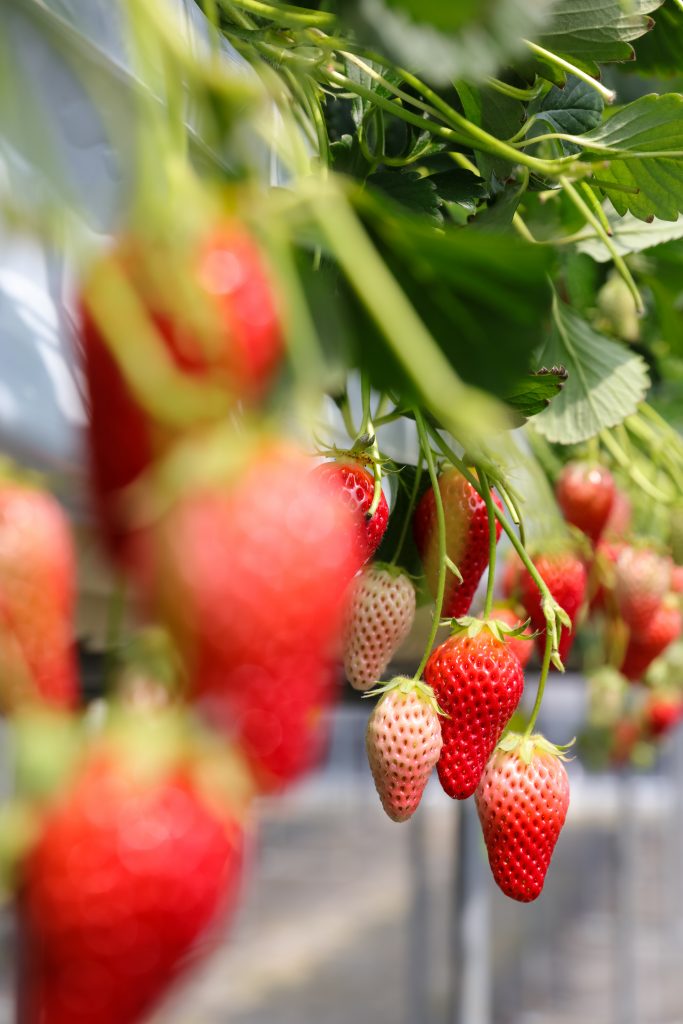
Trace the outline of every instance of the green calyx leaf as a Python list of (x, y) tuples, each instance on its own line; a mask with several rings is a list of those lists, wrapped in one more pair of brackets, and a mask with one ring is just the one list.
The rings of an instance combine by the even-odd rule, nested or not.
[(432, 688), (423, 681), (414, 678), (398, 676), (386, 683), (362, 694), (363, 699), (373, 696), (381, 696), (383, 700), (388, 694), (397, 691), (404, 694), (416, 693), (422, 701), (428, 704), (439, 715), (443, 717), (450, 717), (439, 706)]
[(525, 764), (529, 765), (537, 753), (549, 754), (563, 761), (569, 760), (567, 753), (575, 742), (575, 737), (567, 744), (563, 745), (553, 744), (541, 734), (536, 733), (529, 736), (519, 733), (509, 732), (498, 743), (496, 749), (506, 752), (515, 752)]
[(15, 772), (16, 788), (21, 797), (40, 802), (47, 801), (68, 784), (81, 759), (83, 747), (83, 736), (79, 720), (69, 715), (45, 709), (32, 709), (17, 714), (13, 720), (15, 732)]
[(524, 633), (530, 625), (530, 619), (526, 619), (517, 626), (512, 626), (505, 622), (494, 617), (485, 619), (468, 616), (464, 616), (459, 618), (450, 620), (443, 620), (443, 624), (449, 624), (453, 636), (464, 633), (470, 638), (476, 637), (486, 628), (498, 641), (503, 642), (510, 638), (519, 637), (524, 635), (525, 639), (534, 639), (539, 633)]
[(416, 577), (407, 571), (403, 566), (396, 564), (392, 564), (385, 561), (374, 561), (363, 567), (360, 575), (366, 575), (371, 571), (381, 572), (389, 574), (393, 578), (405, 577), (415, 586)]

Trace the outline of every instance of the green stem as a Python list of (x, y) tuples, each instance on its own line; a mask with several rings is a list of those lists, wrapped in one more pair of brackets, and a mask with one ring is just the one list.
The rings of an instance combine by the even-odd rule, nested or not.
[(408, 506), (395, 552), (389, 564), (393, 566), (397, 564), (403, 548), (412, 519), (421, 480), (423, 464), (420, 450), (416, 467), (416, 472)]
[(528, 40), (523, 40), (532, 53), (559, 67), (564, 71), (569, 73), (580, 79), (590, 86), (602, 96), (606, 103), (610, 104), (615, 101), (616, 95), (613, 91), (608, 89), (587, 73), (554, 53)]
[(487, 512), (489, 539), (489, 556), (487, 586), (484, 609), (484, 619), (488, 619), (491, 614), (495, 576), (497, 540), (496, 521), (494, 505), (488, 480), (485, 470), (477, 465), (477, 475), (481, 484), (483, 498), (486, 505)]
[(414, 676), (416, 680), (420, 679), (429, 658), (439, 628), (443, 605), (446, 577), (446, 528), (442, 497), (439, 486), (433, 455), (423, 417), (417, 408), (414, 411), (420, 445), (425, 458), (435, 499), (438, 535), (439, 570), (432, 625), (423, 656)]
[(307, 10), (288, 4), (280, 3), (276, 6), (257, 0), (232, 0), (233, 5), (282, 25), (289, 27), (293, 24), (308, 26), (328, 26), (333, 24), (336, 19), (334, 14), (326, 12)]
[(566, 177), (560, 176), (559, 180), (570, 200), (595, 230), (609, 251), (616, 267), (626, 284), (634, 300), (637, 312), (642, 314), (644, 310), (643, 300), (629, 269), (617, 249), (611, 237), (604, 228), (602, 223), (587, 203), (583, 200), (578, 191)]
[(488, 76), (486, 81), (489, 86), (501, 94), (514, 99), (524, 102), (528, 102), (540, 96), (548, 87), (542, 79), (539, 79), (534, 86), (527, 88), (520, 88), (513, 86), (494, 77)]
[(601, 442), (621, 468), (625, 470), (635, 484), (657, 502), (671, 503), (671, 497), (653, 485), (643, 473), (637, 467), (633, 465), (632, 460), (607, 430), (602, 430), (599, 436)]
[(612, 228), (606, 215), (605, 211), (588, 183), (583, 180), (580, 184), (581, 191), (584, 193), (589, 204), (600, 221), (606, 233), (611, 237), (613, 233)]
[(351, 441), (354, 441), (359, 434), (352, 419), (350, 403), (347, 390), (339, 401), (338, 405), (344, 424), (344, 426)]
[(531, 734), (535, 725), (542, 703), (545, 687), (549, 672), (552, 650), (552, 634), (547, 630), (543, 658), (535, 702), (524, 735), (527, 739)]

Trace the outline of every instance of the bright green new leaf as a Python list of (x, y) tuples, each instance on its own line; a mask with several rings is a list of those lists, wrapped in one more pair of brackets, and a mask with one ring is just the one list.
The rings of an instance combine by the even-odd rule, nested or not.
[(597, 332), (568, 306), (555, 297), (553, 305), (553, 327), (538, 360), (545, 365), (563, 365), (568, 370), (568, 378), (563, 389), (545, 410), (534, 419), (534, 427), (549, 441), (562, 444), (576, 444), (589, 439), (605, 428), (617, 425), (634, 412), (644, 397), (650, 384), (646, 364), (640, 356)]

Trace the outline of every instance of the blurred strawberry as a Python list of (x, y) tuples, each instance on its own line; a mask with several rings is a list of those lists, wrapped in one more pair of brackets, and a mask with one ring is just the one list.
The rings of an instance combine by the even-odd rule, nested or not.
[(672, 564), (671, 573), (671, 590), (677, 594), (683, 594), (683, 566)]
[(670, 599), (662, 602), (650, 616), (632, 627), (621, 671), (627, 678), (635, 681), (641, 679), (650, 664), (672, 643), (680, 636), (682, 625), (681, 614), (675, 600)]
[[(445, 515), (446, 553), (461, 573), (462, 583), (449, 569), (447, 573), (442, 615), (448, 618), (457, 618), (467, 614), (482, 576), (489, 563), (489, 533), (486, 503), (456, 468), (448, 468), (441, 473), (438, 482)], [(431, 486), (422, 497), (416, 508), (413, 525), (416, 544), (425, 569), (426, 578), (432, 595), (436, 594), (439, 571), (439, 543), (435, 495)], [(500, 538), (501, 524), (496, 521), (496, 538)], [(493, 501), (502, 509), (499, 499), (492, 493)]]
[(588, 536), (595, 545), (604, 529), (611, 511), (615, 495), (615, 484), (610, 472), (604, 467), (597, 464), (575, 461), (565, 465), (558, 478), (555, 490), (558, 503), (567, 522), (575, 526)]
[(622, 541), (628, 536), (631, 527), (632, 513), (631, 501), (626, 493), (621, 488), (616, 487), (612, 506), (603, 533), (606, 538), (616, 541)]
[(92, 752), (70, 787), (47, 813), (35, 845), (23, 863), (18, 904), (22, 937), (21, 1020), (26, 1024), (135, 1024), (144, 1021), (173, 981), (206, 948), (209, 929), (233, 911), (242, 869), (243, 829), (236, 809), (219, 804), (193, 777), (191, 764), (175, 759), (156, 763), (148, 748), (144, 758), (101, 746)]
[(671, 563), (650, 549), (624, 546), (617, 558), (615, 569), (615, 596), (619, 612), (624, 621), (633, 629), (637, 631), (654, 615), (670, 586), (671, 578)]
[[(505, 637), (510, 648), (519, 660), (522, 669), (526, 668), (533, 652), (534, 644), (530, 626), (521, 635)], [(500, 604), (494, 604), (491, 611), (491, 618), (504, 623), (515, 630), (522, 625), (525, 619), (508, 605)]]
[[(559, 641), (559, 651), (560, 657), (564, 663), (569, 654), (575, 637), (577, 621), (584, 602), (587, 583), (587, 575), (583, 561), (570, 549), (551, 551), (537, 555), (533, 560), (535, 566), (550, 591), (553, 598), (568, 615), (572, 624), (572, 631), (562, 626)], [(546, 621), (542, 608), (540, 593), (532, 577), (525, 568), (523, 576), (521, 600), (533, 627), (541, 634), (536, 641), (538, 651), (541, 656), (545, 646), (545, 635)]]
[(265, 788), (277, 788), (311, 766), (319, 750), (318, 736), (332, 695), (334, 675), (330, 657), (340, 638), (344, 593), (357, 566), (357, 524), (353, 515), (310, 467), (308, 456), (283, 442), (265, 440), (256, 444), (245, 467), (235, 471), (230, 479), (198, 485), (177, 500), (144, 543), (143, 557), (153, 563), (150, 579), (143, 581), (149, 600), (176, 639), (186, 664), (191, 694), (222, 728), (243, 743)]
[(18, 483), (0, 482), (0, 707), (7, 712), (27, 703), (42, 701), (54, 707), (71, 708), (77, 703), (79, 691), (74, 649), (73, 624), (75, 573), (74, 549), (68, 522), (58, 503), (48, 494)]
[(676, 727), (683, 717), (683, 697), (679, 692), (665, 691), (653, 691), (648, 695), (643, 710), (643, 714), (646, 732), (653, 737), (659, 738), (669, 732)]
[(409, 576), (400, 568), (380, 563), (373, 563), (362, 570), (350, 587), (344, 621), (343, 641), (345, 670), (348, 680), (355, 689), (366, 690), (378, 681), (399, 648), (410, 632), (415, 616), (416, 599), (415, 588)]
[(359, 462), (351, 458), (343, 458), (324, 463), (315, 468), (314, 474), (329, 485), (333, 492), (339, 495), (352, 512), (356, 522), (356, 543), (359, 568), (372, 557), (379, 546), (388, 524), (389, 509), (385, 496), (381, 493), (379, 503), (373, 515), (369, 518), (369, 511), (373, 502), (375, 482), (373, 474)]
[(504, 560), (501, 582), (501, 589), (503, 597), (507, 600), (515, 602), (519, 599), (521, 580), (524, 568), (523, 564), (521, 560), (514, 549), (510, 548)]
[(234, 403), (262, 398), (280, 364), (283, 342), (272, 284), (256, 243), (241, 224), (227, 222), (204, 236), (189, 252), (177, 245), (130, 236), (119, 240), (114, 249), (94, 266), (83, 287), (81, 338), (90, 407), (89, 442), (93, 496), (104, 539), (112, 555), (121, 562), (129, 526), (122, 499), (123, 492), (179, 436), (200, 424), (223, 419)]

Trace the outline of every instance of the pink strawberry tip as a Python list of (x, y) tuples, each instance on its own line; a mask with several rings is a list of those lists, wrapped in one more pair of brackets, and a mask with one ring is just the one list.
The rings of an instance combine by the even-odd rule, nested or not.
[(449, 626), (451, 630), (451, 635), (458, 635), (464, 633), (470, 638), (476, 637), (486, 628), (498, 641), (503, 642), (511, 638), (525, 637), (523, 639), (534, 639), (540, 634), (536, 632), (526, 633), (532, 621), (528, 618), (516, 626), (512, 626), (496, 617), (479, 618), (467, 616), (457, 618), (442, 620), (441, 625)]
[(397, 691), (406, 695), (414, 693), (425, 703), (431, 707), (438, 715), (446, 718), (451, 717), (441, 709), (437, 701), (433, 688), (422, 681), (411, 677), (397, 676), (388, 682), (362, 694), (363, 698), (381, 695), (383, 700), (389, 693)]
[(555, 757), (564, 762), (571, 760), (566, 754), (575, 743), (575, 737), (567, 744), (563, 745), (553, 744), (541, 734), (537, 733), (529, 735), (512, 732), (507, 732), (497, 745), (496, 749), (507, 753), (514, 752), (526, 765), (530, 765), (536, 753), (544, 753)]

